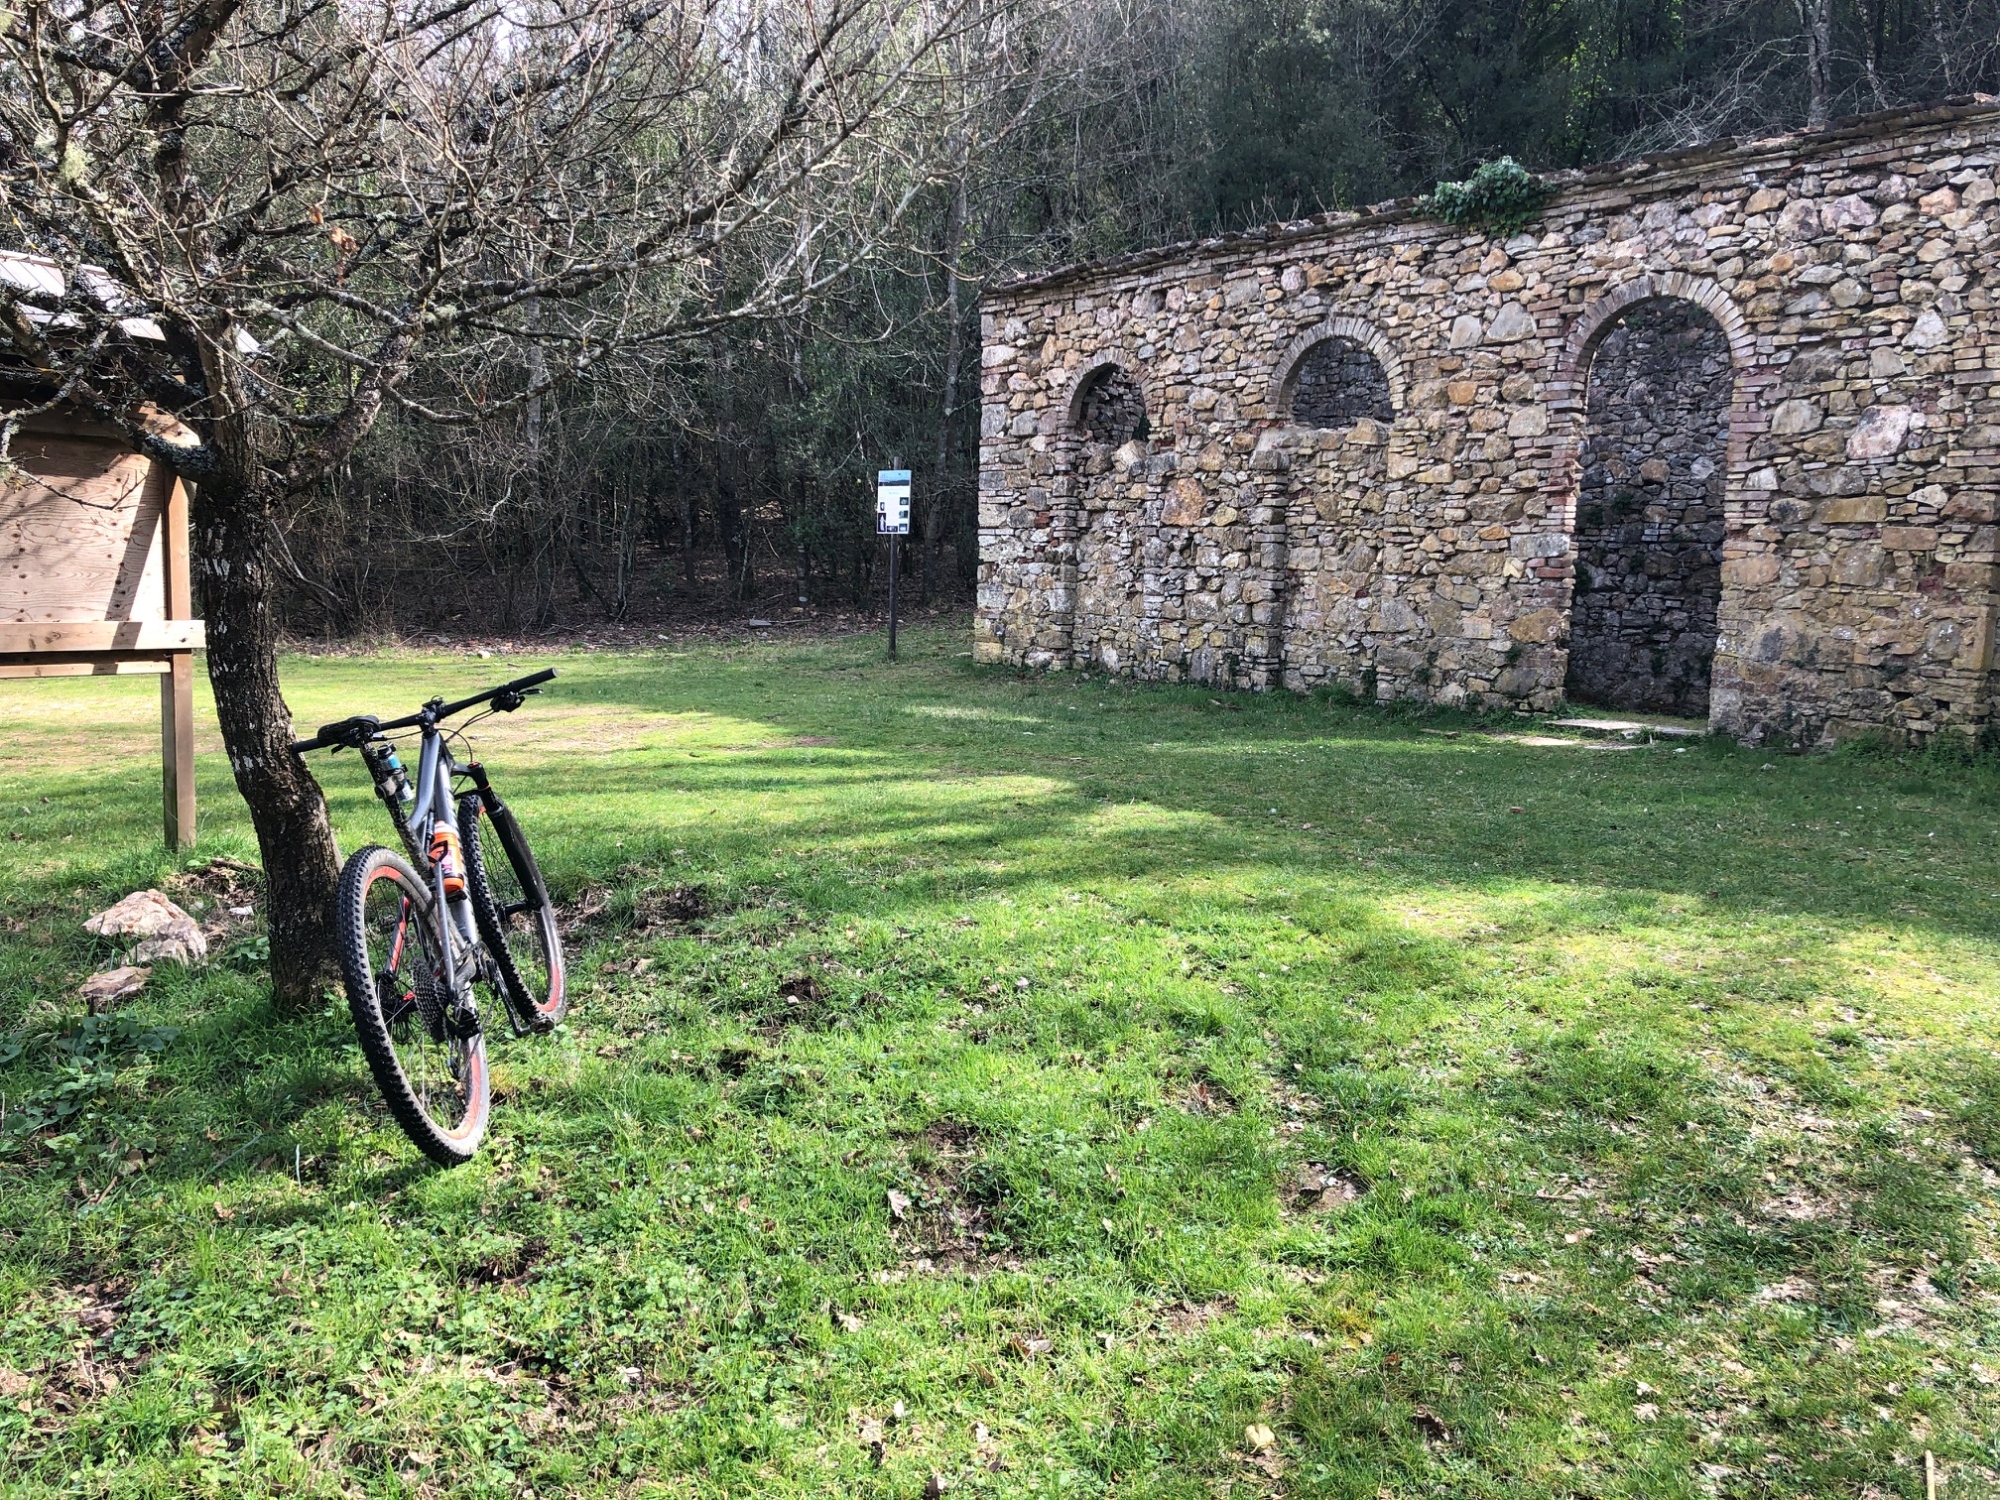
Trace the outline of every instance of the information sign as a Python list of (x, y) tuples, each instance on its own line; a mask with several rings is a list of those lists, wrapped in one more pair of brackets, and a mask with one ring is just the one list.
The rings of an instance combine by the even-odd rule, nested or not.
[(910, 530), (911, 502), (911, 471), (898, 469), (878, 471), (877, 511), (878, 535), (907, 535)]

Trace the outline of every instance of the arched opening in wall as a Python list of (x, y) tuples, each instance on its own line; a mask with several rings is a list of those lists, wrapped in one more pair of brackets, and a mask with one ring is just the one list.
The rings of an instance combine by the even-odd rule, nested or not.
[(1717, 633), (1728, 423), (1734, 381), (1727, 334), (1702, 307), (1681, 298), (1661, 298), (1635, 304), (1602, 336), (1589, 368), (1582, 464), (1574, 537), (1575, 583), (1565, 695), (1573, 702), (1705, 718)]
[(1299, 361), (1290, 382), (1290, 419), (1294, 424), (1318, 428), (1345, 428), (1366, 417), (1385, 423), (1393, 421), (1395, 414), (1388, 375), (1381, 361), (1365, 345), (1337, 335), (1314, 344)]
[(1149, 436), (1150, 427), (1141, 386), (1131, 373), (1120, 365), (1108, 364), (1091, 374), (1080, 393), (1077, 408), (1077, 423), (1086, 441), (1115, 447)]

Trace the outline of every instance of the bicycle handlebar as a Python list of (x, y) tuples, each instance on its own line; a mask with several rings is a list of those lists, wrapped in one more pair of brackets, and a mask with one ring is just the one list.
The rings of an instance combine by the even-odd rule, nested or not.
[(552, 667), (449, 704), (436, 698), (413, 714), (385, 723), (372, 716), (358, 716), (322, 726), (312, 738), (291, 743), (291, 753), (300, 754), (329, 746), (352, 746), (358, 748), (385, 731), (435, 723), (475, 706), (497, 699), (500, 710), (510, 712), (519, 707), (524, 696), (558, 675)]

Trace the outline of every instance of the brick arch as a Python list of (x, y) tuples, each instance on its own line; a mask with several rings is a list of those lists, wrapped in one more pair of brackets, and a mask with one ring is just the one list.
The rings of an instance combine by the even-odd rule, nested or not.
[(1126, 375), (1140, 391), (1143, 403), (1148, 393), (1148, 386), (1142, 369), (1137, 361), (1123, 354), (1116, 354), (1095, 359), (1085, 366), (1071, 384), (1063, 408), (1063, 434), (1073, 436), (1080, 434), (1084, 403), (1093, 384), (1108, 371), (1117, 370)]
[(1733, 472), (1747, 460), (1750, 441), (1763, 422), (1752, 392), (1754, 383), (1746, 379), (1756, 360), (1756, 340), (1737, 302), (1714, 281), (1680, 272), (1646, 273), (1609, 291), (1586, 306), (1575, 319), (1563, 343), (1547, 396), (1552, 415), (1567, 435), (1565, 459), (1574, 460), (1580, 450), (1590, 365), (1597, 349), (1627, 311), (1644, 302), (1667, 300), (1689, 301), (1707, 313), (1725, 333), (1736, 378), (1729, 414), (1728, 465)]
[(1301, 365), (1314, 348), (1330, 339), (1344, 339), (1366, 349), (1381, 364), (1389, 386), (1391, 403), (1399, 417), (1406, 406), (1407, 385), (1402, 358), (1385, 334), (1365, 320), (1349, 316), (1334, 316), (1304, 331), (1291, 341), (1277, 360), (1266, 398), (1267, 410), (1273, 419), (1286, 418)]

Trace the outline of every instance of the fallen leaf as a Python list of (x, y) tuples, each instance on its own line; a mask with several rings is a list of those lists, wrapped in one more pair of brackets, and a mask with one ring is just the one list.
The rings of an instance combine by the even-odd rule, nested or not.
[(1253, 1452), (1263, 1452), (1272, 1449), (1276, 1443), (1276, 1435), (1270, 1427), (1261, 1423), (1254, 1423), (1247, 1426), (1244, 1434), (1246, 1443)]
[(887, 1203), (893, 1219), (899, 1221), (904, 1220), (911, 1205), (911, 1199), (903, 1193), (891, 1188), (887, 1193)]
[(1020, 1358), (1031, 1359), (1052, 1351), (1053, 1343), (1051, 1339), (1036, 1337), (1026, 1337), (1016, 1334), (1009, 1338), (1009, 1345)]
[(233, 1220), (236, 1216), (236, 1210), (221, 1203), (215, 1203), (214, 1208), (215, 1215), (218, 1219), (226, 1221)]
[(1658, 1418), (1659, 1408), (1657, 1404), (1649, 1402), (1642, 1402), (1634, 1406), (1634, 1415), (1638, 1420), (1649, 1422)]
[(865, 1325), (864, 1320), (857, 1315), (836, 1311), (834, 1313), (834, 1323), (843, 1330), (850, 1333), (859, 1332)]
[(925, 1500), (941, 1500), (948, 1487), (948, 1483), (942, 1474), (932, 1472), (927, 1480), (924, 1491)]

